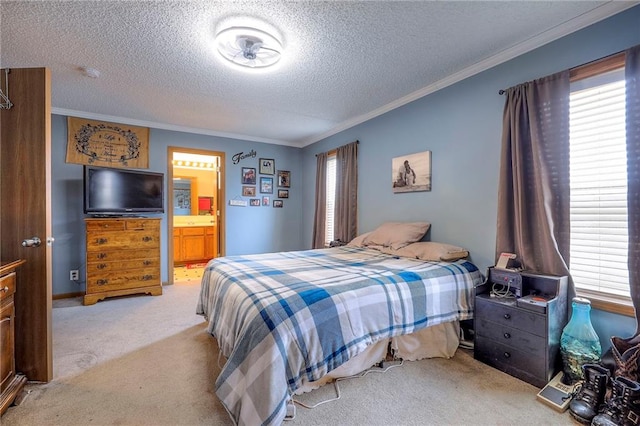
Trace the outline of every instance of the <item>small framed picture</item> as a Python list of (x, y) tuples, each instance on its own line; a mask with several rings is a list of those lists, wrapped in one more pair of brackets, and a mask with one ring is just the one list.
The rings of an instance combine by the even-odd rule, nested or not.
[(241, 168), (242, 178), (242, 184), (245, 185), (255, 185), (256, 183), (256, 168), (243, 167)]
[(242, 189), (242, 195), (245, 196), (254, 197), (256, 194), (256, 187), (252, 186), (243, 186)]
[(262, 199), (262, 205), (265, 206), (269, 206), (270, 204), (270, 197), (266, 196), (263, 196)]
[(278, 189), (278, 198), (289, 198), (289, 190), (282, 189)]
[(250, 206), (260, 206), (261, 204), (261, 200), (257, 198), (252, 198), (254, 199), (250, 199), (249, 202)]
[(278, 187), (282, 187), (289, 188), (290, 186), (290, 171), (278, 170)]
[(259, 173), (262, 174), (274, 175), (275, 173), (275, 161), (274, 159), (270, 159), (260, 158), (259, 161)]
[(276, 208), (282, 208), (283, 206), (283, 200), (273, 200), (273, 207)]
[(269, 177), (260, 177), (260, 192), (263, 193), (273, 193), (273, 178)]

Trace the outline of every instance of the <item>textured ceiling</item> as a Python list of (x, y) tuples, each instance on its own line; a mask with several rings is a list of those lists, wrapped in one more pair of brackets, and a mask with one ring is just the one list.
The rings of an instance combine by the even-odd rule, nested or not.
[[(3, 68), (48, 67), (52, 73), (52, 104), (54, 112), (88, 118), (297, 146), (304, 146), (356, 124), (625, 9), (638, 2), (544, 1), (523, 2), (347, 1), (230, 1), (68, 1), (1, 1), (0, 64)], [(213, 36), (226, 25), (251, 24), (256, 18), (281, 37), (286, 50), (277, 68), (268, 72), (236, 71), (225, 64), (215, 52)], [(85, 65), (100, 70), (99, 78), (88, 78), (78, 70)]]

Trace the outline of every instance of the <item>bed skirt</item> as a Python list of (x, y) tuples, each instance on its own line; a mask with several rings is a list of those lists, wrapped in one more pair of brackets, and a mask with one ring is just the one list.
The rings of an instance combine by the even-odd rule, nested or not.
[(428, 358), (451, 358), (455, 353), (458, 347), (460, 339), (460, 325), (458, 320), (429, 327), (407, 335), (403, 335), (379, 341), (369, 346), (366, 350), (327, 374), (319, 380), (310, 382), (305, 381), (301, 387), (295, 391), (296, 395), (309, 392), (335, 380), (335, 379), (355, 375), (386, 359), (390, 347), (394, 358), (412, 361)]

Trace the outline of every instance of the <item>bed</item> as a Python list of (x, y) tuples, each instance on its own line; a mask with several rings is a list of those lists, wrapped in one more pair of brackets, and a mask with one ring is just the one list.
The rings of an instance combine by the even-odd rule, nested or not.
[(215, 258), (208, 263), (203, 275), (197, 313), (207, 318), (207, 331), (217, 339), (219, 348), (226, 361), (216, 381), (216, 393), (236, 424), (247, 425), (278, 425), (284, 420), (288, 404), (294, 394), (312, 389), (332, 378), (364, 370), (384, 358), (390, 346), (405, 360), (436, 356), (452, 356), (458, 344), (458, 321), (472, 318), (474, 287), (482, 282), (482, 275), (474, 264), (464, 258), (450, 261), (419, 259), (410, 249), (414, 244), (399, 249), (375, 244), (351, 244), (346, 246), (323, 249)]

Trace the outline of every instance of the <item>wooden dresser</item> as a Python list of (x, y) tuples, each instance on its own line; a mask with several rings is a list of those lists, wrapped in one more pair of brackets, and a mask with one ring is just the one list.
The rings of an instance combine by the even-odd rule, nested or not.
[(153, 295), (162, 295), (160, 268), (160, 218), (86, 218), (86, 227), (87, 270), (85, 305), (94, 304), (98, 301), (108, 297), (145, 293)]
[(0, 266), (0, 339), (1, 343), (0, 366), (1, 381), (0, 390), (0, 415), (4, 413), (7, 409), (14, 401), (24, 386), (27, 380), (25, 376), (15, 371), (15, 314), (14, 295), (16, 291), (17, 280), (16, 279), (16, 268), (24, 263), (24, 259), (7, 263), (3, 262)]

